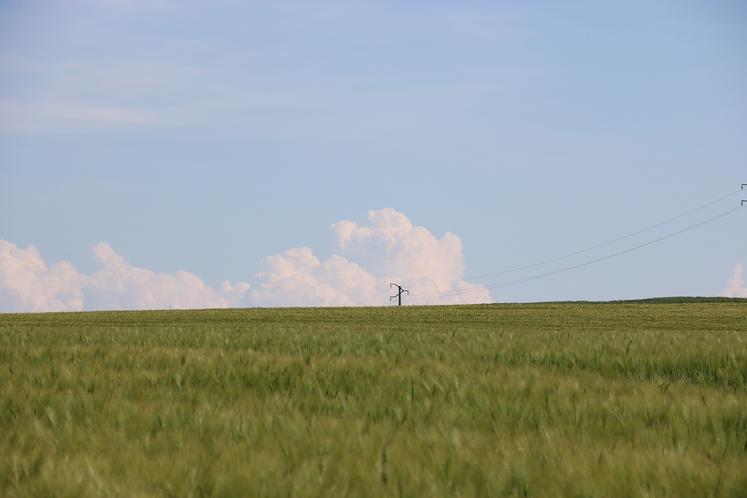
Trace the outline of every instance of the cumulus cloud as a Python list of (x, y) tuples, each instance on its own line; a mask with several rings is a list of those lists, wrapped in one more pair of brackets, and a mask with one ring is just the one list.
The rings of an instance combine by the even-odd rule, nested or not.
[(268, 257), (262, 263), (257, 276), (259, 282), (250, 293), (252, 303), (261, 306), (346, 306), (372, 303), (370, 299), (376, 291), (376, 278), (358, 264), (349, 261), (343, 257), (335, 255), (322, 262), (312, 252), (307, 246), (288, 250), (282, 253)]
[(0, 240), (0, 311), (70, 311), (83, 309), (83, 298), (82, 287), (86, 279), (69, 262), (60, 262), (48, 266), (34, 245), (24, 249), (4, 240)]
[(348, 220), (338, 222), (331, 226), (340, 253), (321, 261), (308, 247), (297, 248), (266, 258), (257, 277), (259, 282), (250, 293), (252, 302), (258, 305), (377, 305), (388, 303), (390, 281), (401, 283), (411, 291), (406, 301), (413, 304), (434, 304), (488, 302), (492, 300), (486, 288), (464, 281), (464, 260), (461, 240), (455, 234), (447, 233), (439, 239), (424, 227), (416, 226), (402, 213), (390, 208), (369, 211), (367, 223), (359, 223)]
[(747, 288), (743, 279), (743, 267), (741, 263), (738, 263), (735, 267), (733, 275), (729, 283), (727, 288), (722, 291), (722, 297), (742, 297), (747, 298)]
[(100, 267), (92, 274), (81, 274), (69, 263), (64, 261), (48, 265), (34, 246), (21, 248), (0, 239), (0, 311), (57, 311), (80, 310), (193, 308), (221, 308), (237, 306), (338, 306), (383, 305), (389, 302), (389, 282), (399, 282), (411, 291), (404, 301), (409, 304), (434, 304), (488, 302), (492, 300), (487, 289), (464, 280), (464, 263), (462, 242), (455, 234), (447, 233), (439, 238), (422, 226), (415, 226), (403, 213), (389, 208), (369, 211), (367, 222), (341, 221), (330, 226), (339, 252), (321, 260), (309, 247), (298, 247), (264, 258), (255, 276), (256, 284), (224, 282), (220, 289), (209, 286), (191, 272), (160, 273), (133, 265), (106, 243), (98, 243), (91, 249)]
[(121, 309), (210, 308), (221, 308), (247, 304), (246, 297), (250, 285), (243, 282), (233, 284), (225, 281), (221, 290), (216, 290), (206, 285), (198, 276), (188, 272), (180, 271), (174, 274), (158, 273), (131, 265), (108, 244), (100, 243), (93, 247), (93, 252), (100, 266), (99, 270), (89, 275), (80, 274), (69, 262), (60, 262), (48, 266), (34, 245), (24, 249), (0, 239), (0, 311), (65, 311)]
[[(158, 273), (131, 265), (108, 244), (100, 243), (93, 247), (93, 252), (101, 267), (98, 271), (87, 277), (84, 292), (86, 309), (109, 309), (224, 308), (237, 303), (229, 301), (240, 300), (241, 291), (237, 293), (237, 286), (229, 283), (224, 284), (225, 294), (208, 286), (196, 275), (185, 271), (179, 271), (174, 274)], [(239, 290), (247, 284), (237, 284)]]

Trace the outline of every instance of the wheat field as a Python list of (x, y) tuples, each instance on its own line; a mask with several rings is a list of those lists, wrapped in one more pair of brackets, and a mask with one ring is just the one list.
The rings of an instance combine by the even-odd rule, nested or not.
[(262, 496), (313, 497), (342, 496), (747, 497), (747, 303), (743, 300), (670, 300), (659, 301), (382, 308), (276, 309), (18, 314), (0, 314), (0, 496), (112, 496), (153, 497)]

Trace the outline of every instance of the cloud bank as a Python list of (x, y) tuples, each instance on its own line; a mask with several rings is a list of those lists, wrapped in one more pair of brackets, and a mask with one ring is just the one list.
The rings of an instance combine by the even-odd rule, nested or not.
[(226, 282), (218, 289), (208, 286), (195, 274), (183, 270), (173, 274), (159, 273), (133, 265), (106, 243), (97, 244), (91, 248), (100, 268), (90, 275), (80, 273), (71, 263), (63, 261), (48, 265), (34, 245), (22, 248), (0, 239), (0, 311), (70, 311), (116, 309), (220, 308), (240, 306), (338, 306), (383, 305), (389, 302), (389, 282), (398, 282), (412, 290), (405, 300), (408, 304), (435, 304), (489, 302), (491, 298), (488, 289), (465, 281), (462, 242), (455, 234), (447, 233), (439, 239), (424, 227), (416, 226), (402, 213), (390, 208), (369, 211), (367, 222), (340, 221), (330, 227), (337, 242), (338, 253), (321, 260), (309, 247), (297, 247), (265, 258), (260, 264), (253, 285), (246, 282)]
[(416, 226), (402, 213), (390, 208), (369, 211), (367, 223), (341, 221), (331, 226), (339, 252), (322, 261), (307, 247), (295, 248), (267, 258), (261, 264), (257, 283), (250, 292), (251, 302), (259, 306), (293, 305), (345, 306), (352, 305), (381, 305), (389, 302), (389, 282), (400, 283), (411, 291), (404, 301), (413, 304), (475, 303), (492, 301), (488, 289), (464, 281), (464, 260), (461, 240), (455, 234), (447, 233), (439, 239), (424, 227)]
[(172, 274), (158, 273), (132, 265), (105, 243), (96, 244), (92, 249), (100, 266), (99, 270), (90, 275), (81, 274), (68, 262), (59, 262), (48, 266), (34, 245), (24, 249), (4, 240), (0, 240), (0, 311), (16, 311), (20, 312), (143, 309), (192, 308), (218, 308), (244, 304), (244, 299), (250, 284), (242, 282), (235, 284), (226, 282), (220, 291), (209, 288), (197, 275), (182, 271)]
[(747, 298), (747, 288), (743, 279), (743, 267), (741, 263), (738, 263), (735, 267), (733, 275), (729, 283), (727, 288), (722, 291), (722, 297), (742, 297)]
[(82, 310), (84, 301), (82, 289), (85, 278), (68, 262), (59, 262), (49, 267), (34, 246), (22, 249), (7, 241), (0, 239), (0, 311), (35, 311)]

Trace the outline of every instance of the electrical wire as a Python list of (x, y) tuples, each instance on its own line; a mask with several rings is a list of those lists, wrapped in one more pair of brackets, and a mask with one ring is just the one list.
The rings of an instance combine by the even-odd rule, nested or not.
[(605, 242), (596, 244), (573, 252), (532, 263), (492, 273), (474, 276), (470, 276), (455, 280), (439, 282), (430, 282), (419, 285), (422, 286), (434, 286), (450, 284), (465, 281), (474, 281), (521, 271), (534, 268), (555, 262), (560, 261), (604, 247), (608, 246), (631, 237), (644, 233), (653, 229), (680, 219), (690, 214), (704, 209), (727, 199), (742, 191), (742, 189), (737, 189), (727, 194), (712, 200), (679, 214), (643, 228), (612, 239)]
[(486, 289), (493, 289), (506, 287), (544, 278), (587, 266), (635, 251), (668, 239), (723, 218), (739, 210), (742, 207), (738, 206), (737, 207), (727, 210), (705, 220), (686, 227), (682, 229), (640, 244), (600, 257), (580, 263), (555, 270), (523, 278), (491, 284), (485, 285), (472, 289), (449, 291), (419, 295), (413, 292), (413, 298), (446, 297), (484, 291)]

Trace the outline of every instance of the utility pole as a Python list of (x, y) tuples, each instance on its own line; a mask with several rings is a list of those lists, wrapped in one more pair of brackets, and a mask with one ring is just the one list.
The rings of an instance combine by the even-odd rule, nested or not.
[(403, 287), (398, 284), (392, 283), (390, 283), (390, 288), (395, 287), (399, 290), (398, 291), (394, 296), (390, 296), (390, 302), (394, 297), (398, 298), (398, 306), (402, 306), (402, 294), (406, 292), (409, 296), (409, 290), (401, 288)]

